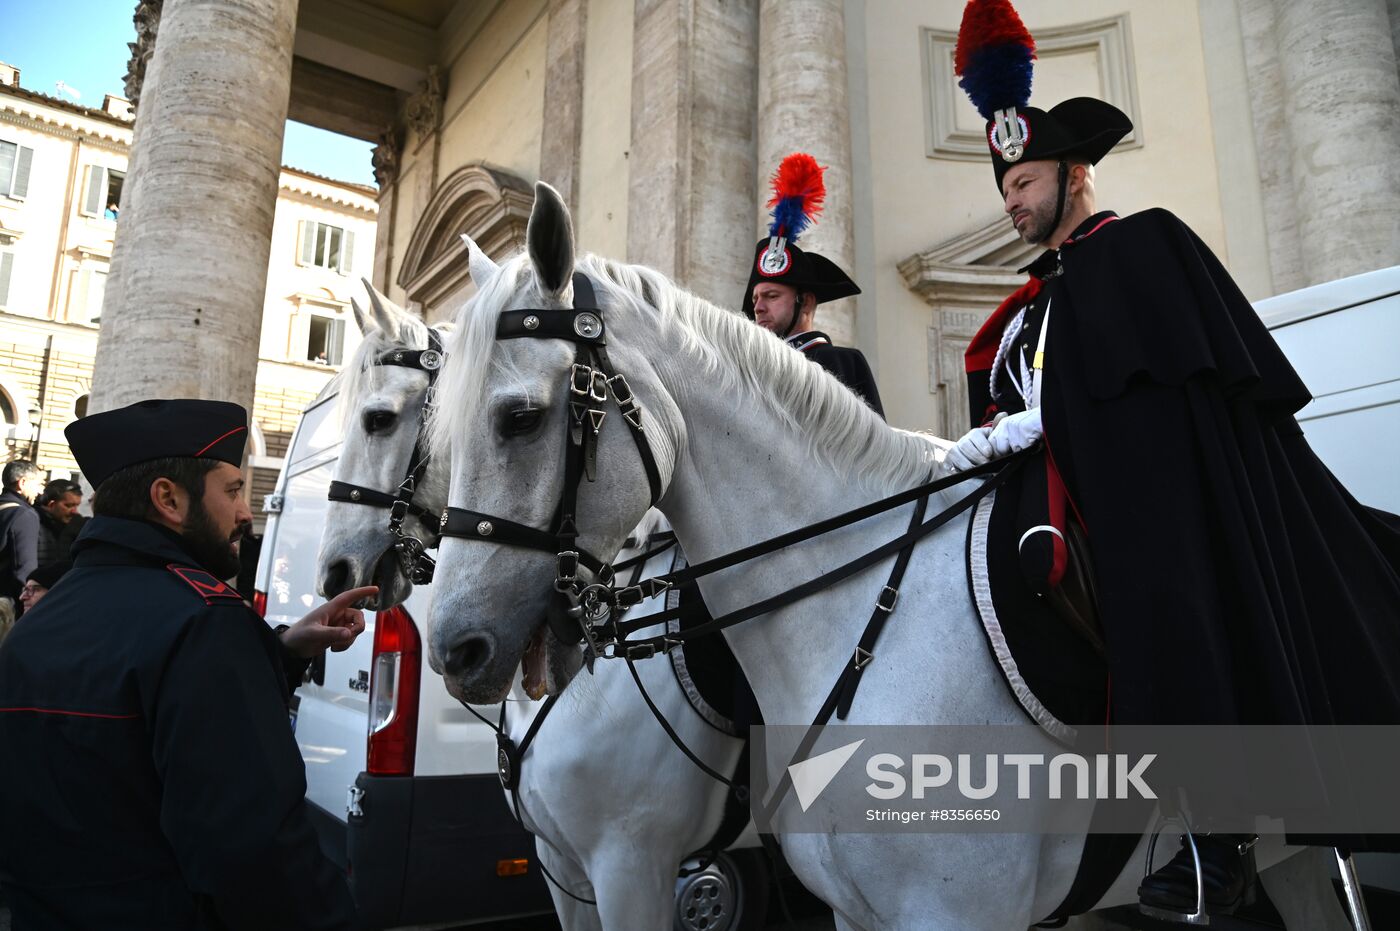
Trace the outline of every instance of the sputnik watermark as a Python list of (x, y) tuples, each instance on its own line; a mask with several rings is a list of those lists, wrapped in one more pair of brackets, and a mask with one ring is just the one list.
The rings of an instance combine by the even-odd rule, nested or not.
[(1163, 798), (1206, 812), (1215, 829), (1257, 833), (1265, 820), (1297, 833), (1400, 832), (1400, 807), (1386, 777), (1400, 766), (1400, 728), (1210, 727), (1087, 728), (1069, 747), (1032, 726), (833, 726), (820, 729), (774, 726), (754, 728), (751, 779), (754, 816), (761, 830), (781, 832), (979, 831), (1082, 832), (1093, 818), (1095, 832), (1141, 833)]

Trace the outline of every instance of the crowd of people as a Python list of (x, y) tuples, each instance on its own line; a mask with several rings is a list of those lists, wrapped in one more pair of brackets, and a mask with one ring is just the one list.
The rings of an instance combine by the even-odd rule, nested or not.
[(0, 493), (0, 641), (4, 638), (18, 618), (33, 608), (71, 567), (70, 549), (88, 518), (79, 513), (82, 497), (82, 487), (72, 480), (59, 478), (44, 483), (42, 471), (31, 461), (15, 460), (6, 464), (0, 477), (4, 489)]

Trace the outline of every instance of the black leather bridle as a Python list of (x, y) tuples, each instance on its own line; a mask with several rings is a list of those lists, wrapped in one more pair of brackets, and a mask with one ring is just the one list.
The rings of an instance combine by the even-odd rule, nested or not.
[(426, 450), (425, 428), (433, 406), (437, 378), (446, 358), (440, 338), (434, 329), (428, 328), (428, 349), (419, 350), (397, 349), (382, 353), (372, 364), (379, 366), (397, 366), (421, 370), (427, 375), (428, 385), (425, 402), (420, 412), (417, 435), (404, 479), (394, 494), (340, 481), (332, 481), (327, 494), (328, 500), (390, 509), (388, 528), (396, 540), (393, 545), (405, 574), (414, 585), (431, 583), (436, 563), (425, 550), (436, 545), (436, 539), (425, 542), (403, 531), (403, 523), (411, 513), (431, 526), (440, 519), (437, 515), (412, 502), (417, 487), (426, 472), (429, 460)]
[[(613, 401), (630, 430), (647, 476), (652, 505), (662, 494), (660, 471), (645, 433), (642, 411), (625, 377), (613, 369), (606, 350), (606, 330), (591, 280), (576, 271), (572, 277), (573, 303), (570, 309), (517, 309), (503, 312), (497, 323), (496, 340), (531, 338), (568, 340), (576, 345), (576, 357), (568, 375), (564, 485), (549, 530), (542, 530), (490, 514), (448, 506), (439, 524), (439, 536), (472, 539), (546, 552), (556, 556), (555, 590), (565, 599), (550, 612), (550, 629), (566, 643), (587, 639), (597, 655), (602, 647), (593, 641), (593, 626), (611, 610), (613, 569), (606, 562), (578, 546), (577, 503), (579, 488), (583, 481), (595, 482), (599, 437), (609, 399)], [(587, 570), (591, 582), (581, 575), (580, 569)]]

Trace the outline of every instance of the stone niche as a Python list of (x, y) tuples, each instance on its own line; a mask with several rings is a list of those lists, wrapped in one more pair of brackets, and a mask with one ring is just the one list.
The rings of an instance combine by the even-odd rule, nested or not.
[(425, 318), (433, 322), (446, 301), (470, 285), (467, 249), (460, 236), (465, 232), (492, 258), (498, 261), (524, 248), (526, 227), (535, 195), (530, 184), (510, 172), (475, 163), (459, 169), (443, 180), (424, 208), (411, 236), (396, 281), (423, 310)]
[(969, 342), (993, 310), (1025, 281), (1025, 275), (1015, 271), (1037, 256), (1041, 249), (1024, 244), (1004, 216), (999, 215), (973, 231), (949, 239), (903, 260), (897, 267), (906, 285), (933, 308), (928, 332), (928, 362), (929, 392), (934, 396), (937, 421), (932, 428), (939, 436), (958, 437), (969, 428), (968, 401), (963, 356)]

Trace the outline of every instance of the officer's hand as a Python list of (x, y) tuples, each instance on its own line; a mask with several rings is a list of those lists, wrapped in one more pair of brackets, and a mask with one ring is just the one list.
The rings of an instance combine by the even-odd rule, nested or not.
[(378, 593), (378, 586), (365, 586), (344, 592), (317, 608), (282, 632), (281, 640), (285, 648), (296, 656), (306, 659), (314, 658), (327, 648), (337, 652), (347, 649), (365, 628), (363, 612), (352, 605)]
[(946, 470), (954, 473), (968, 470), (991, 461), (995, 456), (990, 440), (990, 436), (996, 426), (1006, 417), (1006, 413), (1000, 413), (991, 425), (974, 428), (964, 435), (946, 454), (944, 464)]
[(989, 439), (995, 456), (1000, 458), (1030, 447), (1040, 440), (1043, 433), (1040, 408), (1035, 408), (1005, 418), (996, 424), (990, 435)]

